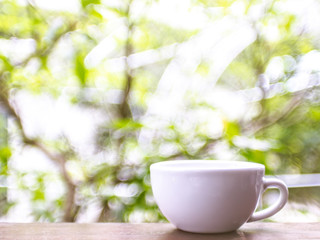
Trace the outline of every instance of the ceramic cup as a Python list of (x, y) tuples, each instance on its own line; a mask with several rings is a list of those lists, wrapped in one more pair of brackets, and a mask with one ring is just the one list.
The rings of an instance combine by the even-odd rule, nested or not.
[[(151, 184), (155, 200), (164, 216), (179, 229), (190, 232), (203, 233), (219, 233), (232, 231), (238, 229), (242, 225), (247, 222), (260, 220), (271, 216), (283, 208), (287, 201), (288, 197), (288, 190), (285, 184), (280, 180), (273, 178), (264, 178), (265, 165), (250, 162), (207, 160), (175, 160), (156, 163), (151, 165), (150, 169), (151, 173)], [(278, 201), (266, 209), (255, 212), (259, 198), (268, 187), (275, 187), (279, 189), (280, 193)]]

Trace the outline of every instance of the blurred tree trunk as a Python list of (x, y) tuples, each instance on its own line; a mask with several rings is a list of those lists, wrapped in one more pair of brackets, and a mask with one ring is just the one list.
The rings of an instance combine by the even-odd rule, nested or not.
[(0, 216), (5, 214), (6, 212), (8, 203), (7, 194), (8, 182), (7, 184), (8, 168), (8, 162), (10, 155), (9, 147), (8, 142), (8, 136), (7, 119), (5, 114), (4, 113), (0, 113), (0, 180), (1, 178), (0, 185)]
[[(125, 61), (124, 84), (122, 92), (123, 92), (121, 101), (116, 110), (115, 117), (112, 121), (119, 121), (123, 120), (125, 121), (132, 120), (132, 114), (130, 106), (130, 96), (132, 89), (134, 78), (132, 74), (132, 70), (129, 65), (128, 58), (133, 52), (134, 47), (131, 41), (132, 36), (134, 27), (134, 23), (130, 20), (130, 10), (133, 0), (129, 0), (125, 13), (126, 19), (127, 34), (125, 44), (124, 43)], [(124, 144), (127, 137), (125, 133), (124, 135), (117, 139), (117, 143), (118, 165), (114, 174), (117, 175), (117, 173), (125, 164), (125, 149)], [(104, 198), (101, 202), (102, 208), (98, 220), (100, 222), (107, 222), (113, 219), (113, 217), (110, 213), (109, 202)], [(121, 180), (115, 179), (113, 184), (116, 185)]]

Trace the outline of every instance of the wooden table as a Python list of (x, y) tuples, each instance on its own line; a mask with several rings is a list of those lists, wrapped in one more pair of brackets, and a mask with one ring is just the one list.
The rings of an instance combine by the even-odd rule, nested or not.
[(41, 239), (46, 240), (68, 240), (72, 239), (83, 240), (97, 240), (101, 239), (110, 240), (188, 240), (225, 239), (248, 239), (253, 240), (257, 239), (261, 240), (266, 239), (301, 239), (320, 239), (320, 223), (258, 223), (247, 223), (239, 230), (234, 232), (222, 234), (193, 234), (177, 230), (171, 224), (163, 223), (150, 223), (138, 224), (116, 223), (100, 223), (88, 224), (66, 223), (0, 223), (0, 240), (37, 240)]

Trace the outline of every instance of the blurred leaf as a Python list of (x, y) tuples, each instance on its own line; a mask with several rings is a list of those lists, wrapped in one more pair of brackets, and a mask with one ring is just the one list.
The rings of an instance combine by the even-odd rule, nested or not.
[(296, 19), (297, 18), (293, 15), (291, 15), (287, 17), (287, 20), (284, 26), (285, 26), (285, 30), (288, 32), (290, 31), (292, 26)]
[(4, 147), (0, 148), (0, 159), (3, 159), (8, 160), (11, 156), (12, 152), (11, 154), (11, 150), (10, 147)]
[(5, 56), (1, 55), (0, 56), (0, 71), (12, 71), (13, 69), (13, 67), (10, 62)]
[(98, 11), (96, 9), (93, 5), (92, 7), (90, 7), (88, 11), (90, 15), (91, 16), (96, 18), (100, 20), (103, 20), (103, 15), (100, 15), (102, 14)]
[(240, 127), (238, 123), (236, 122), (232, 122), (224, 121), (224, 131), (225, 135), (228, 140), (232, 140), (233, 137), (239, 135), (240, 135)]
[(0, 149), (0, 175), (7, 175), (8, 173), (8, 161), (11, 156), (11, 149), (8, 147), (3, 147), (1, 148)]
[(83, 58), (82, 54), (78, 53), (75, 58), (75, 72), (80, 82), (82, 88), (83, 87), (86, 85), (87, 70), (84, 63), (84, 56)]
[(126, 131), (134, 131), (140, 129), (144, 125), (131, 119), (120, 119), (115, 121), (114, 121), (111, 126), (112, 128), (116, 129), (120, 129)]
[(320, 121), (320, 108), (312, 108), (310, 111), (309, 115), (311, 119), (316, 121)]
[(81, 4), (83, 8), (84, 8), (91, 4), (99, 4), (102, 2), (99, 0), (81, 0)]
[(126, 17), (127, 15), (127, 11), (123, 9), (115, 7), (108, 7), (108, 11), (109, 10), (115, 13), (119, 16), (122, 17)]
[(2, 203), (1, 205), (1, 202), (0, 201), (1, 206), (0, 207), (0, 216), (4, 216), (4, 215), (8, 214), (8, 213), (10, 210), (12, 208), (17, 205), (15, 204), (17, 203), (13, 202), (9, 201), (11, 202)]
[(196, 70), (196, 72), (202, 76), (207, 76), (210, 70), (210, 66), (209, 64), (205, 62), (201, 62), (198, 66)]
[(40, 189), (36, 189), (38, 190), (33, 191), (33, 195), (32, 200), (35, 201), (43, 201), (45, 200), (45, 196), (44, 192)]
[(266, 162), (267, 156), (267, 152), (262, 151), (258, 150), (250, 149), (244, 149), (240, 151), (243, 156), (249, 161), (252, 162), (256, 162), (265, 165), (265, 174), (272, 174), (272, 172), (269, 167), (268, 163)]

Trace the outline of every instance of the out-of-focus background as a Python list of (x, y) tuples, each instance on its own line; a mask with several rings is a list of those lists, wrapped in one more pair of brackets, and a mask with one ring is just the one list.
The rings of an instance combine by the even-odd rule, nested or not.
[[(264, 164), (268, 175), (287, 174), (320, 173), (320, 2), (315, 0), (258, 0), (254, 1), (236, 0), (64, 0), (0, 0), (0, 221), (17, 222), (47, 221), (51, 222), (64, 221), (86, 222), (107, 221), (149, 222), (165, 221), (154, 201), (150, 185), (149, 166), (154, 162), (176, 159), (216, 159), (250, 161)], [(320, 221), (320, 187), (290, 189), (290, 203), (269, 221)], [(263, 202), (268, 205), (268, 198)]]

